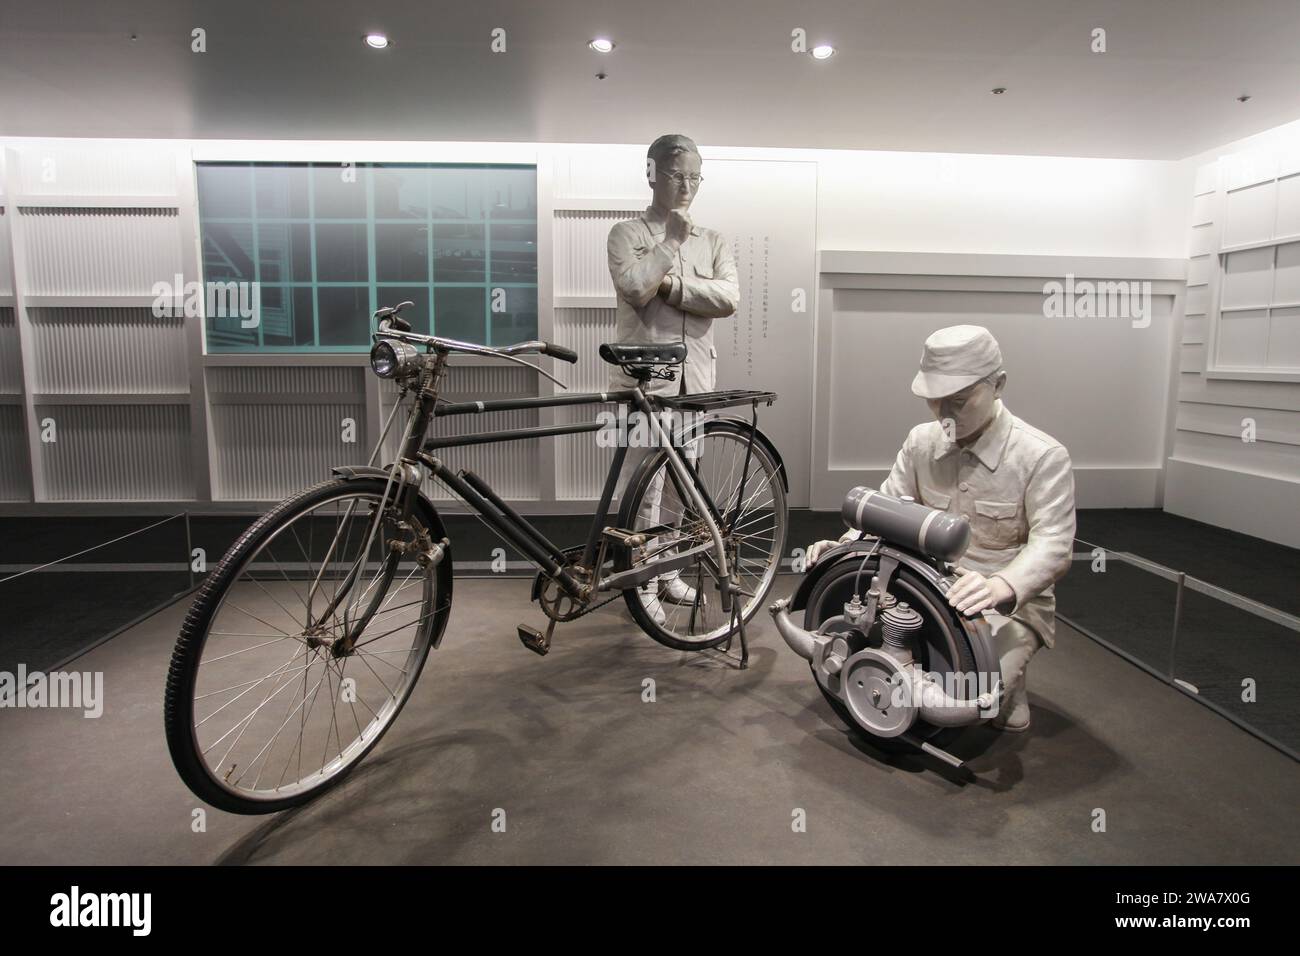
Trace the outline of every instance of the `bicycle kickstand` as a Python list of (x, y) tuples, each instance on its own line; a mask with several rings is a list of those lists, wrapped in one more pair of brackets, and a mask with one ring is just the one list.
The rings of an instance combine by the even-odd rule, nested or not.
[[(741, 596), (753, 596), (753, 592), (744, 589), (739, 586), (738, 579), (733, 577), (728, 587), (731, 593), (731, 614), (729, 624), (734, 634), (739, 636), (741, 651), (739, 663), (739, 669), (747, 669), (749, 658), (748, 645), (744, 619), (741, 610)], [(729, 637), (725, 646), (724, 651), (729, 654), (733, 639)]]

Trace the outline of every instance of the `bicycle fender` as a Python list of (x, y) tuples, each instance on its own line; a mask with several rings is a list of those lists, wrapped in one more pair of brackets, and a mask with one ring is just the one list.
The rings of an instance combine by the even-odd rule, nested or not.
[[(762, 444), (771, 456), (776, 465), (785, 491), (789, 491), (788, 476), (782, 457), (770, 440), (761, 430), (754, 429), (756, 443)], [(664, 455), (663, 449), (656, 449), (654, 453), (644, 456), (628, 479), (625, 489), (633, 488), (644, 472), (658, 467)], [(735, 417), (718, 417), (705, 420), (702, 424), (705, 428), (713, 422), (725, 422), (748, 432), (752, 427), (751, 423)], [(625, 502), (621, 502), (617, 519), (620, 527), (630, 527), (634, 516), (630, 515), (625, 508)], [(676, 440), (682, 441), (688, 433), (687, 429), (682, 429), (674, 436)], [(688, 430), (692, 431), (701, 427), (701, 423), (696, 423)]]
[[(751, 430), (755, 431), (755, 440), (757, 444), (761, 444), (769, 454), (776, 465), (782, 481), (784, 491), (789, 492), (788, 474), (781, 455), (768, 436), (760, 429), (754, 428), (751, 422), (737, 416), (717, 416), (703, 420), (703, 425), (707, 428), (708, 424), (715, 422), (724, 422), (737, 427), (743, 432)], [(689, 429), (680, 429), (675, 437), (680, 441), (684, 440)], [(693, 430), (701, 427), (698, 421), (689, 430)]]
[[(416, 489), (417, 500), (415, 505), (419, 510), (434, 542), (446, 541), (443, 559), (437, 565), (437, 587), (440, 604), (435, 614), (431, 645), (434, 650), (438, 648), (444, 635), (450, 613), (453, 576), (450, 540), (440, 516), (432, 501), (420, 490)], [(373, 466), (350, 465), (331, 467), (332, 473), (345, 481), (366, 478), (388, 479), (389, 472), (385, 469)]]
[(754, 429), (756, 442), (762, 444), (775, 463), (782, 481), (784, 492), (789, 492), (788, 474), (782, 456), (768, 436), (761, 430), (753, 427), (750, 422), (736, 416), (720, 416), (707, 421), (724, 421), (738, 426), (743, 430)]

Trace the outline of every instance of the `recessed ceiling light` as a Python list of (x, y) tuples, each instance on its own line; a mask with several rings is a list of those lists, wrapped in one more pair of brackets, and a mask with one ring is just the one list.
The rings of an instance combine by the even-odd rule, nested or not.
[(390, 45), (390, 41), (386, 35), (379, 33), (370, 33), (365, 36), (365, 41), (368, 46), (375, 49), (385, 49)]
[(828, 44), (821, 44), (816, 46), (811, 50), (811, 54), (815, 59), (822, 60), (827, 59), (835, 53), (834, 47)]
[(1239, 103), (1243, 103), (1247, 102), (1252, 98), (1250, 94), (1243, 94), (1239, 96), (1238, 95), (1237, 100)]
[(596, 52), (604, 54), (612, 51), (615, 47), (615, 43), (607, 38), (595, 38), (589, 41), (589, 47)]
[(1007, 92), (1007, 88), (1003, 87), (996, 87), (998, 88), (993, 88), (990, 92), (995, 95), (1001, 95)]

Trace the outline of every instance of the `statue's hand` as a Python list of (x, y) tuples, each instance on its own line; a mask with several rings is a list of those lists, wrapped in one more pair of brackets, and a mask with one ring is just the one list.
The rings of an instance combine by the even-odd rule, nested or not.
[(681, 210), (673, 209), (668, 214), (666, 222), (666, 240), (679, 245), (685, 242), (689, 236), (692, 223), (687, 213)]
[(835, 540), (820, 540), (808, 546), (804, 559), (804, 569), (808, 570), (815, 564), (825, 551), (841, 543)]
[(995, 608), (1015, 599), (1015, 593), (1007, 582), (999, 576), (995, 575), (987, 577), (976, 571), (963, 567), (956, 567), (955, 572), (959, 579), (947, 592), (948, 603), (966, 616), (973, 616), (986, 609)]

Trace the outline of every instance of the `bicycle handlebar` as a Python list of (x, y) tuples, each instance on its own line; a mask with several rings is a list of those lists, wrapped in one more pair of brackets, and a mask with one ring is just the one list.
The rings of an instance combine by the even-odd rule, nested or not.
[[(390, 313), (382, 317), (376, 335), (430, 347), (436, 351), (483, 355), (492, 355), (510, 358), (516, 355), (533, 353), (544, 354), (574, 365), (578, 360), (578, 354), (570, 348), (539, 340), (523, 342), (503, 347), (493, 347), (441, 337), (425, 335), (412, 332), (407, 324)], [(406, 325), (405, 330), (399, 325)]]

